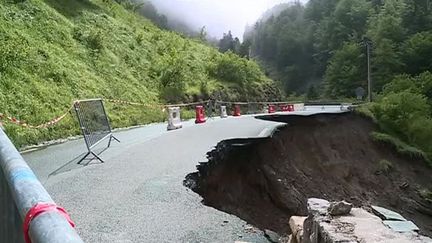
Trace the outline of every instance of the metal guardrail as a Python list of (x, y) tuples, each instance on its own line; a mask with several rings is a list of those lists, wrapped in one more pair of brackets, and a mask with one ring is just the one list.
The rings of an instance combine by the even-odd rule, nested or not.
[[(0, 129), (0, 193), (0, 200), (1, 206), (0, 211), (2, 219), (0, 226), (0, 242), (23, 242), (24, 234), (22, 224), (29, 210), (39, 203), (46, 203), (55, 204), (50, 196), (29, 167), (2, 129)], [(47, 211), (37, 216), (30, 222), (29, 229), (29, 235), (32, 243), (81, 243), (83, 242), (77, 233), (64, 216), (57, 211)]]

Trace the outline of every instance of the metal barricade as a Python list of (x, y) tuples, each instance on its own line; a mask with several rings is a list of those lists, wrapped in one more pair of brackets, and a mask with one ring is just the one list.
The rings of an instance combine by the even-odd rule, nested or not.
[(76, 112), (80, 126), (88, 151), (86, 154), (78, 163), (79, 164), (84, 160), (90, 155), (94, 157), (89, 160), (97, 159), (103, 163), (104, 161), (92, 149), (105, 139), (109, 139), (107, 148), (110, 147), (112, 139), (117, 140), (115, 141), (120, 142), (117, 138), (113, 136), (111, 128), (103, 103), (102, 99), (89, 99), (87, 100), (79, 100), (74, 103), (74, 108)]
[(207, 117), (209, 118), (213, 117), (215, 110), (216, 103), (211, 100), (210, 100), (204, 104), (205, 112)]
[(253, 114), (260, 113), (262, 109), (260, 111), (259, 106), (259, 104), (254, 102), (251, 102), (247, 104), (247, 114)]

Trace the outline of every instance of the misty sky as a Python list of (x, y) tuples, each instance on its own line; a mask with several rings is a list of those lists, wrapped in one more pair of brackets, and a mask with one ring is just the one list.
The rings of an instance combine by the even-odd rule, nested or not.
[[(206, 26), (209, 35), (220, 38), (224, 32), (231, 30), (234, 36), (242, 37), (246, 24), (253, 25), (260, 16), (268, 9), (279, 3), (288, 2), (292, 2), (292, 0), (151, 0), (158, 10), (160, 12), (169, 16), (174, 16), (185, 21), (196, 30), (200, 29), (202, 26)], [(301, 0), (304, 4), (307, 0)]]

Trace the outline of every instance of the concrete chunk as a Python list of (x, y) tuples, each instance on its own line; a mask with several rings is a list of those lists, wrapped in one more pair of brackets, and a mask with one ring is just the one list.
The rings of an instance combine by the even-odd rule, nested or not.
[[(304, 223), (304, 238), (302, 242), (309, 243), (337, 243), (341, 242), (384, 243), (390, 242), (407, 243), (431, 243), (432, 239), (420, 235), (414, 231), (410, 231), (402, 233), (393, 230), (384, 225), (380, 218), (360, 208), (352, 208), (350, 214), (337, 217), (331, 217), (327, 211), (330, 205), (327, 201), (316, 199), (309, 199), (308, 202), (309, 215)], [(395, 225), (405, 230), (410, 225)], [(393, 225), (394, 222), (403, 223), (408, 221), (391, 221)]]
[(305, 220), (307, 217), (296, 216), (292, 216), (289, 221), (289, 224), (292, 234), (295, 235), (297, 234), (297, 232), (303, 229), (303, 225)]
[(332, 202), (328, 208), (328, 211), (330, 215), (335, 216), (348, 215), (350, 212), (353, 206), (352, 204), (344, 201), (340, 201), (338, 202)]
[(309, 213), (314, 214), (318, 213), (318, 214), (322, 215), (326, 215), (327, 214), (327, 210), (330, 204), (327, 200), (315, 198), (309, 198), (307, 202), (307, 206)]
[(290, 242), (293, 243), (301, 243), (303, 240), (303, 226), (304, 222), (307, 217), (293, 216), (292, 216), (289, 221), (289, 225), (292, 233), (292, 238)]

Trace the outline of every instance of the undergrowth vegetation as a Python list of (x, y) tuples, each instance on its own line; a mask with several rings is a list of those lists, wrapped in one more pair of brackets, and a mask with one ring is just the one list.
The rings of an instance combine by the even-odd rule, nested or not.
[(373, 132), (371, 135), (372, 137), (375, 141), (384, 143), (394, 147), (395, 150), (400, 154), (408, 156), (415, 159), (422, 159), (428, 162), (428, 163), (432, 162), (429, 159), (427, 154), (421, 150), (406, 143), (402, 141), (396, 137), (388, 134), (376, 132)]
[(378, 96), (378, 100), (369, 106), (369, 113), (379, 125), (382, 133), (378, 133), (372, 134), (374, 139), (392, 144), (399, 152), (419, 158), (423, 158), (431, 164), (432, 150), (432, 75), (430, 72), (426, 72), (413, 77), (405, 75), (398, 76), (384, 87), (383, 93)]
[[(128, 10), (113, 0), (38, 0), (12, 1), (0, 0), (0, 112), (14, 116), (31, 124), (40, 124), (65, 112), (73, 100), (99, 97), (126, 100), (144, 103), (166, 103), (195, 101), (210, 98), (237, 100), (258, 100), (279, 99), (281, 95), (274, 82), (266, 77), (255, 62), (244, 59), (232, 54), (223, 54), (197, 40), (187, 39), (175, 33), (161, 30), (144, 18)], [(39, 130), (22, 128), (11, 124), (6, 124), (7, 132), (17, 146), (37, 143), (46, 140), (59, 138), (80, 133), (72, 115), (53, 128)], [(108, 112), (114, 128), (160, 121), (166, 116), (160, 107), (149, 108), (107, 104)]]

